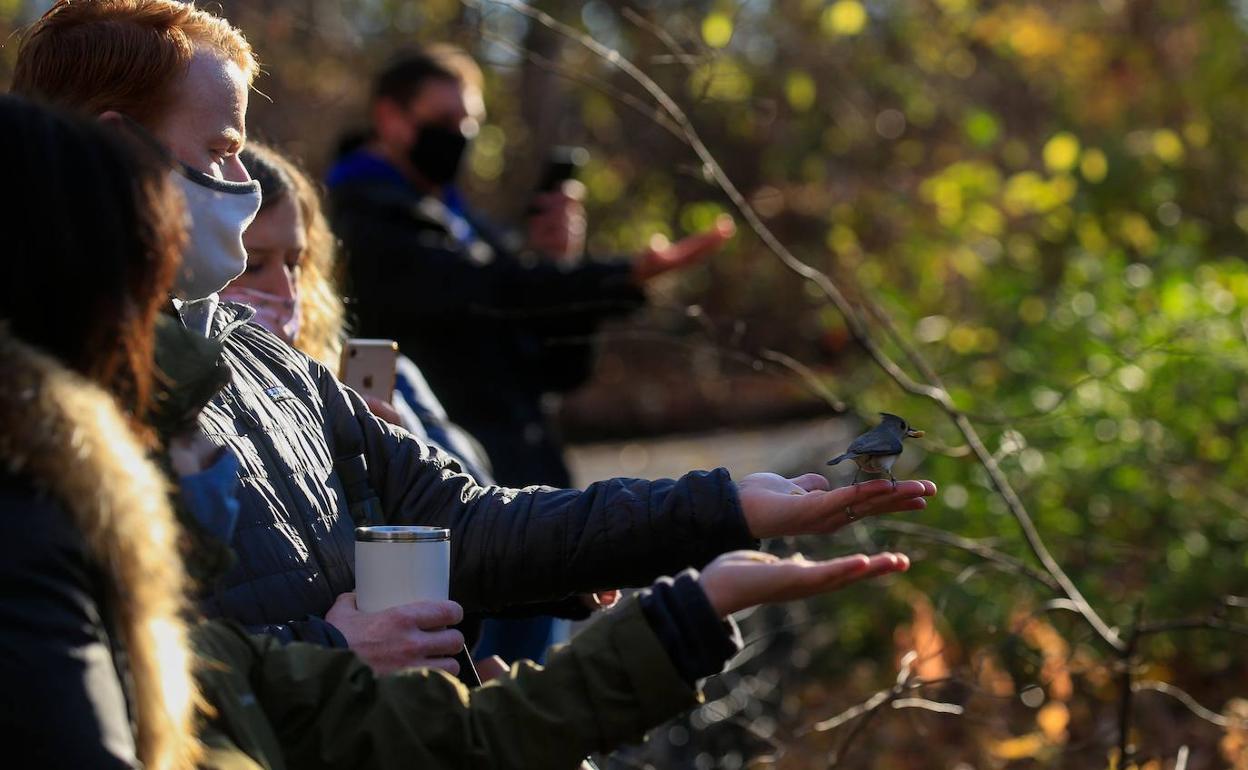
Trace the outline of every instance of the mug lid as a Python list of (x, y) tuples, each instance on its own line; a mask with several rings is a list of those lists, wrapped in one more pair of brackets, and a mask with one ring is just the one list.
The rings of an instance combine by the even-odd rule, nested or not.
[(359, 542), (426, 542), (447, 541), (451, 538), (449, 529), (423, 526), (395, 526), (372, 526), (355, 528), (355, 539)]

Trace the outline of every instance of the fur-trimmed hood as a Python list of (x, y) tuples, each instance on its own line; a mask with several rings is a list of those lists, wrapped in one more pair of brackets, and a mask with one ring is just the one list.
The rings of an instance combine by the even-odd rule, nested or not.
[(18, 341), (0, 325), (0, 468), (26, 479), (64, 506), (82, 536), (88, 552), (109, 584), (106, 589), (132, 677), (129, 695), (139, 757), (147, 768), (190, 768), (198, 751), (192, 725), (196, 697), (184, 620), (184, 575), (178, 552), (178, 531), (168, 501), (169, 485), (136, 439), (112, 397), (51, 358)]

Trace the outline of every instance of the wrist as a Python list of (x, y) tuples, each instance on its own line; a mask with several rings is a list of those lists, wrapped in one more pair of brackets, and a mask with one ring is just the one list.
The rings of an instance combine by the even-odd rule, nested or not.
[(659, 637), (677, 669), (689, 684), (720, 671), (728, 659), (741, 649), (741, 639), (735, 625), (718, 614), (698, 580), (696, 570), (687, 570), (674, 578), (665, 578), (656, 582), (650, 590), (639, 597), (642, 611), (655, 634)]

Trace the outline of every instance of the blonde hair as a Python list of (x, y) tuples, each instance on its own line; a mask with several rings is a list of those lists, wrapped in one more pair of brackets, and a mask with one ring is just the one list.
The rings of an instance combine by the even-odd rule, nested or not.
[[(276, 173), (273, 183), (279, 190), (266, 192), (266, 206), (291, 194), (301, 214), (307, 243), (297, 282), (298, 302), (302, 322), (293, 346), (336, 372), (345, 332), (345, 305), (341, 295), (336, 253), (336, 241), (323, 211), (319, 187), (295, 160), (272, 147), (259, 142), (249, 142), (243, 156), (252, 156), (256, 162), (249, 170), (265, 184), (265, 180)], [(270, 197), (273, 192), (278, 193), (276, 198)]]
[(298, 280), (300, 310), (303, 324), (293, 345), (310, 357), (322, 363), (334, 373), (338, 371), (342, 345), (346, 332), (345, 305), (341, 290), (340, 270), (337, 261), (337, 243), (323, 211), (318, 188), (299, 168), (292, 173), (297, 197), (306, 228), (307, 252)]

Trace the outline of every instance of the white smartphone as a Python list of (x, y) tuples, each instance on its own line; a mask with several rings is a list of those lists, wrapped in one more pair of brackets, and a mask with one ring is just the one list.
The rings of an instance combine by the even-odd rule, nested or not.
[(340, 380), (359, 394), (369, 396), (388, 402), (392, 399), (395, 386), (398, 345), (393, 339), (347, 339), (343, 348), (340, 367)]

